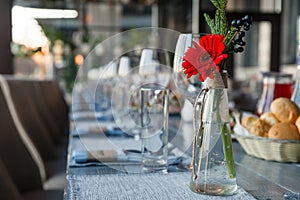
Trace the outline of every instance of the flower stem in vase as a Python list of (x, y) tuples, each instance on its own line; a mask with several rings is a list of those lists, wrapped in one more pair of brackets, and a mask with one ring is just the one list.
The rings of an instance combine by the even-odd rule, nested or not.
[[(235, 178), (236, 176), (234, 165), (234, 159), (232, 149), (232, 143), (231, 134), (228, 128), (227, 123), (222, 123), (224, 124), (220, 124), (220, 127), (223, 145), (226, 162), (226, 163), (228, 167), (228, 174), (230, 178)], [(217, 120), (218, 122), (222, 122), (221, 115), (220, 107), (217, 105), (219, 104), (222, 97), (222, 93), (221, 96), (217, 97), (215, 97), (216, 101), (215, 110), (216, 108)], [(221, 74), (223, 85), (224, 83), (224, 88), (226, 88), (228, 87), (227, 80), (227, 72), (225, 72)], [(221, 91), (224, 92), (228, 92), (226, 91)]]

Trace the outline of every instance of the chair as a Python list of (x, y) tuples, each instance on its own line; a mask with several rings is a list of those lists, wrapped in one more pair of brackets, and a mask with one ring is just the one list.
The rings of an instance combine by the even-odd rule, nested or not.
[(19, 119), (26, 132), (36, 147), (44, 161), (45, 160), (55, 159), (55, 146), (50, 134), (40, 116), (37, 109), (36, 105), (35, 105), (31, 95), (28, 91), (29, 82), (25, 81), (21, 81), (16, 79), (1, 79), (1, 85), (3, 89), (7, 84), (7, 90), (8, 92), (4, 94), (7, 100), (8, 100), (8, 96), (11, 96), (11, 101), (7, 101), (9, 104), (13, 104)]
[(34, 149), (31, 153), (31, 155), (38, 155), (39, 167), (40, 172), (44, 171), (42, 179), (45, 188), (49, 189), (53, 189), (57, 188), (61, 190), (64, 186), (65, 180), (65, 169), (67, 157), (66, 156), (66, 146), (60, 149), (61, 152), (56, 152), (57, 147), (55, 145), (50, 133), (40, 115), (38, 108), (32, 99), (31, 92), (29, 92), (31, 86), (30, 81), (14, 79), (11, 77), (0, 76), (0, 83), (3, 93), (3, 97), (7, 104), (8, 110), (12, 116), (11, 117), (13, 122), (16, 126), (17, 132), (21, 137), (22, 142), (25, 143), (25, 148), (30, 149)]
[[(60, 144), (62, 139), (61, 129), (59, 125), (55, 119), (53, 112), (50, 108), (47, 101), (43, 95), (43, 91), (41, 90), (46, 90), (47, 92), (47, 88), (45, 86), (44, 88), (40, 87), (41, 83), (43, 85), (44, 81), (34, 80), (18, 80), (22, 82), (23, 88), (24, 93), (30, 95), (30, 99), (35, 106), (37, 110), (38, 115), (52, 138), (55, 145)], [(7, 80), (10, 85), (10, 81), (14, 82), (12, 81), (14, 80)]]
[[(28, 80), (26, 83), (27, 87), (23, 87), (25, 91), (26, 89), (26, 93), (29, 93), (33, 102), (37, 109), (40, 118), (46, 129), (54, 142), (55, 148), (55, 152), (56, 156), (66, 158), (67, 156), (68, 137), (68, 132), (65, 131), (68, 129), (69, 120), (68, 119), (68, 109), (58, 109), (59, 115), (57, 116), (65, 116), (65, 118), (61, 119), (62, 121), (57, 120), (54, 113), (55, 109), (50, 107), (50, 102), (45, 98), (44, 91), (48, 91), (52, 95), (50, 84), (51, 83), (56, 81), (52, 81)], [(62, 92), (56, 95), (60, 102), (61, 102), (62, 106), (57, 103), (57, 107), (59, 108), (63, 107), (67, 107), (66, 103), (65, 103), (64, 99), (59, 98), (59, 96), (62, 97)]]
[(62, 92), (59, 87), (58, 83), (55, 81), (41, 81), (39, 82), (40, 92), (41, 92), (46, 104), (47, 104), (49, 109), (53, 112), (50, 113), (54, 116), (55, 121), (59, 126), (61, 135), (64, 137), (68, 135), (69, 131), (69, 108), (65, 100)]
[(55, 199), (56, 200), (63, 199), (63, 190), (60, 191), (56, 190), (49, 190), (47, 191), (39, 189), (35, 189), (21, 193), (18, 190), (18, 189), (12, 179), (4, 163), (3, 163), (1, 157), (0, 160), (0, 199), (5, 200), (47, 200), (47, 199), (51, 200)]
[(14, 121), (5, 98), (2, 91), (2, 88), (0, 88), (0, 118), (1, 116), (0, 124), (0, 128), (1, 132), (0, 137), (0, 156), (2, 160), (6, 165), (8, 171), (13, 181), (16, 185), (20, 192), (25, 192), (34, 189), (42, 189), (42, 184), (46, 179), (46, 174), (44, 164), (37, 150), (32, 143), (28, 137), (24, 134), (25, 132), (19, 124), (16, 125)]

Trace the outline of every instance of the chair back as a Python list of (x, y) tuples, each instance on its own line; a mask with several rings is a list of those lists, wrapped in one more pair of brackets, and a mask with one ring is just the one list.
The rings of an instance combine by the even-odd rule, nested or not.
[(53, 117), (55, 122), (58, 126), (59, 130), (59, 132), (63, 137), (68, 136), (69, 130), (69, 107), (64, 97), (63, 92), (60, 88), (57, 82), (49, 80), (50, 81), (42, 81), (38, 82), (39, 86), (39, 92), (44, 99), (46, 106), (47, 104), (47, 108), (51, 113), (52, 117)]
[[(0, 138), (0, 156), (7, 169), (7, 170), (20, 192), (28, 191), (34, 189), (41, 189), (43, 185), (42, 182), (46, 179), (45, 170), (42, 160), (37, 150), (23, 128), (20, 122), (15, 117), (17, 114), (13, 107), (7, 103), (3, 90), (3, 84), (0, 84), (0, 131), (1, 129)], [(7, 93), (7, 88), (5, 89)]]
[[(50, 130), (47, 130), (47, 127), (42, 119), (42, 116), (40, 116), (38, 109), (29, 90), (31, 85), (30, 81), (16, 79), (10, 78), (12, 79), (6, 78), (2, 80), (2, 84), (8, 86), (9, 94), (11, 97), (11, 102), (7, 101), (8, 103), (12, 103), (15, 109), (19, 119), (26, 132), (34, 144), (41, 156), (44, 161), (49, 160), (55, 158), (55, 147), (54, 142), (51, 136)], [(6, 98), (8, 100), (7, 95)]]
[(37, 82), (38, 86), (37, 88), (38, 92), (42, 96), (44, 100), (45, 106), (51, 115), (58, 127), (58, 128), (60, 135), (64, 137), (68, 136), (69, 130), (69, 107), (64, 97), (63, 92), (56, 81), (52, 81), (48, 80), (50, 81), (41, 81)]

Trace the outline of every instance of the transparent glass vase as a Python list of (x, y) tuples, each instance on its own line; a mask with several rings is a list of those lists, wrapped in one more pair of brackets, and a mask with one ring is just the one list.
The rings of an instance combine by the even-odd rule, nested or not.
[(194, 127), (195, 131), (193, 149), (193, 155), (192, 164), (193, 168), (190, 183), (190, 188), (193, 192), (211, 195), (234, 195), (237, 189), (236, 178), (232, 148), (231, 134), (229, 130), (229, 115), (227, 89), (227, 76), (221, 76), (218, 72), (213, 80), (208, 81), (208, 88), (202, 90), (203, 94), (197, 95), (202, 98), (201, 104), (195, 104), (194, 109)]

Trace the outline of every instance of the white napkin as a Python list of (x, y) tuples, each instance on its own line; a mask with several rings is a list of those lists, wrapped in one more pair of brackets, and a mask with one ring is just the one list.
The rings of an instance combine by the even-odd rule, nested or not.
[(241, 125), (239, 117), (236, 115), (234, 115), (234, 116), (236, 123), (233, 130), (234, 130), (234, 133), (238, 135), (247, 136), (251, 136), (251, 135), (246, 128), (245, 128)]
[(141, 162), (141, 154), (133, 154), (127, 155), (123, 152), (122, 151), (110, 150), (106, 150), (88, 151), (83, 150), (81, 151), (74, 151), (72, 157), (75, 161), (77, 163), (97, 162), (107, 163), (110, 162), (124, 162), (128, 161), (137, 162)]
[[(73, 151), (72, 154), (72, 160), (76, 162), (75, 163), (79, 164), (81, 163), (98, 162), (103, 163), (124, 162), (141, 162), (142, 160), (142, 154), (137, 152), (138, 153), (132, 152), (126, 153), (122, 151), (110, 150), (102, 150), (90, 151), (82, 150), (80, 151)], [(182, 162), (182, 158), (174, 155), (169, 155), (168, 158), (168, 163), (171, 164), (177, 164), (181, 162)]]

